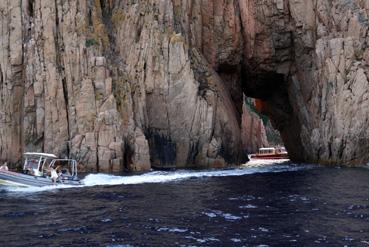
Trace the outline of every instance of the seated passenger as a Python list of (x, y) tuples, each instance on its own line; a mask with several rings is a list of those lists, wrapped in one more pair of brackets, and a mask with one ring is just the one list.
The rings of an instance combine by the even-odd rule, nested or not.
[(38, 166), (38, 164), (37, 160), (33, 159), (29, 160), (28, 161), (25, 165), (24, 169), (26, 174), (29, 174), (35, 176), (41, 176), (37, 170)]
[(4, 164), (0, 166), (0, 170), (3, 170), (8, 171), (9, 170), (7, 164), (7, 162), (4, 163)]
[(61, 171), (64, 176), (71, 176), (71, 175), (68, 169), (62, 169), (62, 171)]
[(41, 176), (44, 174), (36, 168), (34, 169), (33, 170), (33, 175), (36, 176)]

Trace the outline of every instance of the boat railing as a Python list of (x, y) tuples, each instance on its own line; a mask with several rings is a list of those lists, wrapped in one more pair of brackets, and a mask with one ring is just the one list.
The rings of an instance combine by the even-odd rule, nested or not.
[(51, 168), (57, 168), (54, 166), (59, 164), (66, 170), (67, 170), (68, 174), (63, 174), (64, 177), (70, 177), (74, 178), (78, 176), (77, 164), (76, 160), (72, 159), (58, 159), (55, 155), (51, 154), (35, 153), (25, 153), (25, 159), (23, 167), (23, 171), (26, 173), (30, 173), (35, 176), (41, 176), (45, 175), (45, 170), (47, 174), (47, 171)]
[(42, 176), (43, 171), (43, 167), (46, 161), (46, 158), (42, 156), (38, 157), (30, 156), (26, 156), (24, 164), (23, 169), (25, 172), (30, 172), (34, 174), (36, 176)]

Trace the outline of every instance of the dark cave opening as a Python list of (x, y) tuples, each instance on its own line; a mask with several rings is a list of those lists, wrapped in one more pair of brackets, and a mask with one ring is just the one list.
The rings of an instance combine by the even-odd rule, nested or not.
[(241, 129), (243, 149), (245, 153), (252, 153), (257, 152), (259, 148), (264, 147), (285, 146), (294, 160), (302, 160), (303, 154), (303, 150), (300, 138), (300, 124), (298, 119), (294, 113), (294, 110), (290, 103), (290, 99), (288, 94), (289, 80), (288, 75), (283, 74), (272, 70), (257, 68), (251, 68), (252, 66), (243, 62), (236, 64), (224, 62), (217, 66), (216, 71), (225, 83), (239, 114)]
[(244, 79), (242, 85), (243, 91), (247, 96), (265, 101), (272, 98), (274, 94), (279, 94), (285, 91), (287, 87), (285, 79), (283, 74), (267, 71), (262, 72), (262, 73), (242, 75)]
[(30, 17), (34, 17), (34, 0), (29, 0), (28, 3), (28, 14)]
[(280, 137), (281, 144), (285, 146), (289, 153), (291, 160), (298, 161), (303, 160), (303, 149), (300, 138), (300, 134), (301, 132), (299, 119), (298, 119), (290, 102), (289, 94), (288, 93), (289, 79), (286, 75), (271, 71), (255, 71), (251, 72), (246, 70), (247, 71), (242, 71), (242, 84), (242, 89), (246, 97), (250, 99), (254, 102), (254, 112), (260, 116), (264, 123), (270, 120), (270, 125), (277, 131), (280, 133)]
[(145, 134), (146, 138), (148, 139), (148, 143), (150, 148), (150, 157), (152, 165), (152, 168), (158, 169), (169, 168), (173, 168), (176, 161), (176, 154), (177, 150), (176, 143), (172, 141), (170, 137), (168, 137), (164, 134), (157, 130), (153, 129), (148, 129)]
[(240, 68), (241, 67), (237, 64), (235, 64), (223, 63), (218, 66), (217, 71), (220, 74), (234, 74), (239, 72)]
[(134, 151), (130, 144), (125, 142), (124, 146), (123, 159), (123, 171), (130, 171), (130, 167), (133, 162), (132, 160), (134, 153)]

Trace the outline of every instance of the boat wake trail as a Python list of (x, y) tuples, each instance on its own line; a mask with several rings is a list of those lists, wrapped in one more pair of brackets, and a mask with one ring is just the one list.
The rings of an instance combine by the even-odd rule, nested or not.
[(117, 185), (130, 185), (135, 184), (158, 183), (165, 183), (195, 178), (219, 177), (238, 176), (242, 176), (250, 174), (262, 173), (288, 172), (311, 169), (317, 166), (312, 165), (305, 165), (283, 164), (277, 164), (275, 165), (270, 165), (254, 167), (247, 167), (230, 169), (220, 170), (212, 170), (200, 171), (188, 170), (166, 171), (153, 171), (141, 175), (123, 176), (112, 175), (99, 173), (100, 174), (88, 174), (82, 181), (83, 185), (76, 186), (68, 185), (48, 186), (37, 188), (39, 187), (27, 187), (9, 188), (8, 191), (17, 192), (38, 192), (61, 189), (96, 186)]
[(146, 173), (142, 175), (130, 176), (118, 176), (103, 174), (91, 174), (86, 177), (83, 181), (85, 186), (108, 185), (127, 185), (132, 184), (155, 183), (161, 183), (170, 182), (194, 178), (216, 177), (237, 176), (241, 176), (249, 174), (260, 173), (273, 172), (294, 171), (302, 169), (306, 169), (308, 167), (285, 165), (277, 165), (279, 166), (257, 167), (222, 170), (193, 171), (186, 170), (170, 171), (171, 172), (161, 171), (157, 171)]
[(18, 193), (16, 192), (23, 193), (34, 193), (47, 191), (51, 191), (61, 189), (65, 189), (79, 187), (83, 187), (83, 186), (65, 185), (58, 185), (56, 186), (52, 185), (50, 186), (36, 187), (32, 186), (24, 187), (13, 187), (11, 186), (7, 187), (3, 187), (4, 190), (8, 192), (13, 192)]
[(256, 167), (272, 165), (280, 164), (285, 163), (287, 163), (291, 160), (287, 159), (250, 159), (247, 163), (242, 166), (245, 167)]

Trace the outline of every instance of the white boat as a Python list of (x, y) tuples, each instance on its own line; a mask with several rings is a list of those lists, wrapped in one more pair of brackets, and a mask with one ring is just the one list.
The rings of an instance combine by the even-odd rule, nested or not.
[(38, 187), (61, 184), (68, 185), (80, 185), (83, 183), (78, 179), (77, 162), (72, 159), (59, 159), (54, 154), (42, 153), (27, 152), (24, 153), (25, 159), (22, 172), (9, 171), (6, 166), (0, 169), (0, 184), (16, 186), (34, 186)]
[(249, 159), (287, 159), (289, 158), (288, 153), (284, 147), (270, 147), (266, 148), (260, 148), (258, 152), (259, 153), (249, 155)]

